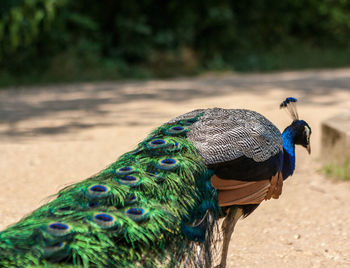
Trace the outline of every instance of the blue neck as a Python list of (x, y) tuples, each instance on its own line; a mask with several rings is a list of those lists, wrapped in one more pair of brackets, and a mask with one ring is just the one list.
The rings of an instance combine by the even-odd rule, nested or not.
[(285, 179), (293, 174), (295, 167), (295, 132), (293, 128), (291, 127), (287, 127), (282, 134), (283, 142), (284, 153), (283, 158), (283, 166), (282, 171), (283, 179)]

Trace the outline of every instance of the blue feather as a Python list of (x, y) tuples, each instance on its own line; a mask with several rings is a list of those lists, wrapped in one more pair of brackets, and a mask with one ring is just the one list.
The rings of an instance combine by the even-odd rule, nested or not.
[(295, 131), (293, 128), (289, 127), (285, 129), (285, 130), (282, 134), (284, 152), (283, 157), (283, 167), (282, 171), (283, 179), (285, 179), (293, 174), (295, 167), (295, 146), (294, 142), (295, 136)]

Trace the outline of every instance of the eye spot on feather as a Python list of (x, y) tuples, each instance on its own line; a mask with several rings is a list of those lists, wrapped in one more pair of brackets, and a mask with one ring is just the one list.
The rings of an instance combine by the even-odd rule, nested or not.
[(184, 127), (180, 126), (176, 126), (171, 128), (168, 130), (175, 131), (181, 131), (185, 129)]
[(170, 138), (160, 139), (162, 138), (157, 138), (150, 141), (145, 144), (146, 149), (152, 154), (155, 155), (164, 155), (164, 153), (165, 151), (170, 152), (174, 152), (180, 149), (178, 143)]
[(155, 140), (151, 141), (151, 144), (154, 145), (158, 145), (165, 144), (165, 140), (163, 140), (157, 139), (159, 140)]
[(98, 213), (93, 216), (93, 222), (95, 222), (97, 224), (102, 228), (109, 228), (114, 227), (116, 220), (114, 216), (106, 213)]
[(66, 235), (71, 232), (71, 228), (69, 225), (59, 222), (53, 222), (55, 223), (48, 224), (46, 228), (46, 231), (52, 235), (55, 236), (62, 236)]
[(108, 196), (110, 192), (110, 188), (109, 187), (105, 185), (96, 184), (91, 186), (87, 188), (87, 194), (89, 197), (96, 198), (100, 198)]
[(55, 244), (48, 246), (44, 248), (44, 257), (48, 257), (57, 252), (63, 250), (66, 246), (67, 244), (64, 240), (63, 242), (59, 242)]
[(120, 178), (117, 178), (116, 181), (120, 184), (132, 187), (138, 186), (141, 182), (141, 180), (138, 176), (134, 175), (127, 175)]
[(172, 170), (178, 167), (179, 165), (179, 161), (175, 158), (161, 158), (157, 163), (156, 167), (163, 170)]
[(130, 166), (124, 166), (126, 167), (122, 167), (116, 170), (116, 174), (121, 175), (127, 175), (132, 173), (136, 171), (136, 169)]
[(143, 208), (130, 208), (126, 210), (125, 213), (128, 217), (136, 222), (139, 222), (148, 219), (148, 210)]
[(97, 202), (89, 202), (88, 205), (89, 208), (94, 208), (99, 206), (99, 203)]
[(60, 206), (56, 208), (51, 208), (50, 211), (52, 214), (57, 215), (66, 215), (70, 214), (74, 212), (74, 207), (70, 206)]
[(187, 127), (179, 126), (174, 126), (169, 128), (164, 131), (164, 134), (169, 135), (178, 135), (185, 134), (189, 129)]
[(72, 209), (71, 208), (70, 206), (65, 206), (63, 207), (59, 207), (57, 210), (57, 211), (62, 212), (68, 211)]
[(130, 205), (136, 203), (138, 200), (138, 198), (133, 194), (124, 201), (125, 205)]
[(163, 139), (156, 139), (152, 140), (146, 144), (146, 147), (149, 149), (157, 149), (167, 147), (169, 145), (167, 140)]

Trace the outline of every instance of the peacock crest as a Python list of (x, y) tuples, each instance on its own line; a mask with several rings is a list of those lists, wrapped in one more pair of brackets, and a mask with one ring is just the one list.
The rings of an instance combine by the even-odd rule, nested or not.
[(296, 106), (296, 104), (298, 100), (296, 98), (292, 97), (288, 97), (280, 104), (280, 108), (286, 108), (286, 110), (290, 115), (293, 120), (298, 120), (299, 118)]

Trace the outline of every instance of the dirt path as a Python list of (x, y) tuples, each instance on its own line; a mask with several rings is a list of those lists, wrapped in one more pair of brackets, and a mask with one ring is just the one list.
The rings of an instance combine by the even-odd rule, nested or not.
[(350, 68), (334, 71), (302, 72), (292, 72), (258, 75), (226, 75), (164, 81), (82, 84), (56, 87), (24, 88), (0, 91), (0, 177), (2, 184), (0, 188), (0, 230), (16, 221), (45, 202), (45, 198), (51, 195), (64, 186), (94, 174), (112, 162), (121, 154), (133, 148), (153, 128), (172, 117), (195, 108), (213, 107), (253, 109), (265, 115), (282, 130), (290, 121), (287, 115), (278, 108), (280, 101), (287, 96), (299, 97), (299, 115), (312, 126), (312, 154), (310, 158), (304, 149), (297, 149), (296, 174), (285, 182), (282, 197), (278, 200), (264, 202), (253, 215), (238, 223), (230, 246), (229, 267), (350, 267), (350, 183), (330, 181), (319, 174), (320, 121), (350, 108)]

